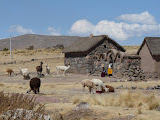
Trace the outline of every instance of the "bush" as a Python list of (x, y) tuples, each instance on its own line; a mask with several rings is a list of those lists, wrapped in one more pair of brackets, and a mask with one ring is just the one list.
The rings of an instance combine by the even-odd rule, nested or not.
[(46, 115), (44, 115), (45, 110), (44, 109), (44, 105), (39, 104), (35, 102), (36, 98), (34, 97), (33, 97), (26, 95), (15, 93), (17, 94), (8, 94), (6, 95), (2, 92), (0, 92), (0, 119), (4, 119), (19, 120), (26, 119), (24, 120), (35, 119), (45, 119)]
[(8, 48), (4, 48), (3, 51), (8, 51), (9, 49)]

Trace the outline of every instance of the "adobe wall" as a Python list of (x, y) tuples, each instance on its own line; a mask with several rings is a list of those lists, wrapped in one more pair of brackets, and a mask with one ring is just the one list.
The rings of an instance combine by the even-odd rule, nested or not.
[(155, 71), (154, 67), (155, 69), (155, 64), (150, 52), (148, 48), (146, 43), (145, 43), (140, 52), (139, 55), (141, 58), (141, 66), (142, 70), (146, 73), (151, 72), (149, 73), (154, 73)]
[(141, 50), (139, 54), (141, 58), (141, 63), (140, 67), (141, 67), (144, 73), (146, 79), (156, 79), (160, 78), (160, 60), (159, 56), (153, 56), (153, 58), (150, 52), (146, 43), (145, 43)]

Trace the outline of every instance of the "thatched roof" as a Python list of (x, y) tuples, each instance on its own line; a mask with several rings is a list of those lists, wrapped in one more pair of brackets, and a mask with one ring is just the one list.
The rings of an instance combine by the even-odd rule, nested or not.
[(95, 46), (99, 45), (105, 41), (106, 39), (112, 41), (112, 43), (116, 44), (120, 49), (120, 50), (125, 51), (125, 49), (116, 42), (110, 38), (106, 35), (101, 35), (99, 36), (94, 36), (90, 38), (91, 37), (82, 37), (73, 42), (72, 44), (67, 47), (62, 51), (65, 53), (73, 53), (86, 52), (92, 50), (94, 47), (95, 49)]
[(145, 37), (143, 42), (140, 47), (137, 53), (138, 55), (140, 51), (145, 43), (146, 43), (151, 54), (154, 56), (160, 55), (160, 46), (159, 48), (160, 44), (160, 37)]

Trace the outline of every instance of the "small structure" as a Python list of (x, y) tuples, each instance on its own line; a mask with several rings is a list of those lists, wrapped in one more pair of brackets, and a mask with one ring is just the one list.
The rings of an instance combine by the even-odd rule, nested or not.
[(99, 36), (81, 37), (70, 45), (71, 46), (66, 47), (63, 51), (65, 54), (65, 58), (64, 63), (66, 66), (69, 61), (70, 65), (70, 69), (67, 71), (72, 73), (91, 74), (99, 74), (100, 76), (100, 71), (102, 71), (102, 67), (104, 67), (107, 71), (109, 63), (117, 61), (122, 62), (124, 55), (125, 49), (112, 39), (110, 38), (106, 35), (101, 35)]
[(160, 76), (160, 37), (145, 37), (143, 42), (140, 47), (137, 53), (140, 56), (141, 60), (141, 64), (140, 66), (143, 71), (144, 71), (146, 78), (154, 78), (152, 79), (159, 78)]

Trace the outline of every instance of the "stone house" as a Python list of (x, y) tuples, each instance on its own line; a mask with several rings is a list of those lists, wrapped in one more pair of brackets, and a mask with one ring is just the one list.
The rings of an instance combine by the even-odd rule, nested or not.
[(140, 66), (143, 71), (144, 71), (146, 78), (156, 78), (160, 77), (160, 46), (159, 48), (160, 44), (160, 37), (145, 37), (143, 42), (140, 47), (137, 53), (140, 56), (141, 60), (141, 64)]
[(65, 53), (64, 63), (66, 66), (69, 62), (70, 64), (70, 69), (67, 71), (71, 73), (90, 74), (99, 74), (103, 67), (107, 70), (110, 62), (122, 62), (124, 55), (125, 49), (112, 39), (110, 38), (106, 35), (102, 35), (98, 36), (82, 37), (75, 41), (70, 45), (63, 50), (64, 55)]

